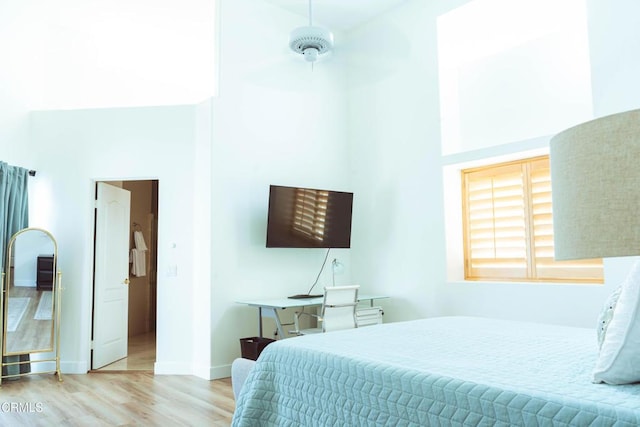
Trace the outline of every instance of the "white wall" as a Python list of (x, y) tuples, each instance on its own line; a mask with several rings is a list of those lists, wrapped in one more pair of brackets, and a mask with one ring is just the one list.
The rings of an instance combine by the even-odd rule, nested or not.
[[(440, 165), (438, 90), (437, 79), (437, 51), (435, 21), (438, 11), (432, 2), (410, 1), (406, 5), (359, 29), (351, 37), (370, 38), (372, 43), (386, 46), (376, 58), (381, 62), (395, 51), (405, 52), (404, 57), (393, 59), (394, 67), (385, 75), (369, 84), (353, 85), (349, 95), (349, 137), (353, 158), (352, 173), (355, 190), (363, 207), (354, 217), (353, 275), (379, 292), (389, 293), (392, 298), (386, 302), (385, 321), (407, 320), (444, 312), (438, 292), (444, 280), (442, 185)], [(377, 37), (390, 32), (400, 33), (390, 46)], [(350, 82), (359, 82), (365, 70), (354, 70), (349, 75)]]
[(633, 0), (616, 0), (602, 3), (596, 0), (587, 0), (591, 55), (594, 108), (596, 117), (638, 108), (640, 104), (640, 85), (637, 78), (640, 68), (640, 56), (635, 54), (640, 40), (640, 3)]
[[(346, 128), (346, 99), (338, 61), (319, 62), (312, 73), (309, 65), (285, 49), (289, 30), (304, 24), (300, 17), (256, 0), (222, 1), (220, 14), (222, 27), (220, 51), (220, 94), (213, 102), (212, 193), (211, 223), (212, 269), (211, 319), (213, 337), (211, 345), (213, 377), (228, 375), (230, 362), (240, 354), (239, 338), (257, 335), (257, 309), (239, 305), (234, 301), (250, 298), (264, 298), (306, 292), (320, 269), (325, 253), (322, 249), (281, 249), (264, 247), (269, 184), (278, 184), (351, 191)], [(339, 258), (348, 267), (340, 280), (349, 281), (349, 255), (357, 250), (332, 250), (331, 256)], [(354, 212), (365, 209), (356, 193), (354, 203)], [(330, 285), (330, 276), (324, 274), (318, 286)], [(265, 335), (270, 336), (274, 329), (265, 329)]]
[(30, 73), (36, 77), (31, 79), (30, 91), (34, 109), (94, 108), (135, 106), (195, 104), (214, 94), (214, 39), (215, 1), (211, 0), (114, 0), (108, 1), (62, 0), (52, 3), (45, 0), (8, 0), (9, 3), (25, 2), (27, 16), (20, 16), (19, 22), (27, 22), (36, 32), (31, 36), (37, 43), (28, 58), (33, 62), (36, 57), (42, 64)]
[[(59, 267), (63, 273), (61, 356), (63, 372), (84, 372), (88, 369), (92, 294), (94, 208), (95, 182), (100, 180), (159, 179), (157, 335), (156, 373), (194, 373), (193, 358), (195, 342), (208, 339), (210, 332), (207, 324), (194, 327), (192, 314), (196, 303), (195, 293), (200, 284), (198, 267), (194, 261), (199, 222), (194, 221), (194, 212), (199, 212), (201, 200), (208, 200), (209, 189), (207, 185), (196, 188), (196, 137), (198, 106), (166, 107), (36, 112), (32, 114), (32, 140), (37, 149), (34, 161), (38, 174), (33, 183), (44, 197), (32, 200), (34, 211), (46, 209), (47, 213), (38, 225), (51, 231), (59, 243)], [(174, 265), (178, 275), (172, 278), (168, 273)]]
[(62, 0), (54, 3), (43, 0), (5, 0), (0, 3), (0, 39), (4, 40), (0, 47), (3, 64), (0, 70), (0, 157), (9, 163), (29, 167), (28, 112), (33, 110), (131, 106), (196, 104), (215, 94), (214, 40), (215, 0), (153, 0), (93, 2), (82, 0)]
[(29, 85), (28, 81), (40, 67), (35, 67), (32, 58), (34, 36), (37, 32), (36, 26), (21, 18), (29, 14), (29, 5), (25, 2), (18, 2), (12, 3), (4, 1), (0, 3), (0, 39), (11, 42), (0, 43), (0, 55), (3, 59), (3, 65), (0, 69), (0, 160), (16, 165), (30, 168), (29, 161), (28, 116), (31, 100)]
[(592, 104), (586, 4), (584, 0), (543, 0), (514, 2), (510, 0), (474, 0), (437, 17), (437, 27), (442, 151), (444, 155), (476, 150), (555, 133), (572, 125), (592, 118)]
[[(442, 182), (442, 159), (439, 152), (440, 146), (436, 36), (436, 20), (439, 15), (467, 2), (458, 0), (434, 4), (411, 0), (406, 5), (358, 30), (374, 38), (388, 27), (401, 28), (411, 43), (410, 55), (398, 65), (396, 73), (387, 79), (352, 90), (350, 97), (350, 138), (354, 157), (359, 156), (365, 161), (354, 163), (354, 188), (367, 202), (366, 214), (355, 219), (358, 250), (353, 252), (353, 275), (393, 294), (393, 308), (386, 311), (386, 320), (396, 320), (443, 314), (477, 315), (549, 322), (590, 327), (594, 325), (603, 302), (611, 291), (624, 278), (632, 259), (605, 260), (605, 286), (478, 283), (447, 283), (445, 268), (445, 248)], [(619, 0), (605, 4), (595, 1), (588, 1), (590, 48), (592, 68), (593, 105), (596, 116), (636, 108), (640, 105), (637, 80), (640, 64), (634, 49), (640, 39), (639, 5), (632, 0)]]

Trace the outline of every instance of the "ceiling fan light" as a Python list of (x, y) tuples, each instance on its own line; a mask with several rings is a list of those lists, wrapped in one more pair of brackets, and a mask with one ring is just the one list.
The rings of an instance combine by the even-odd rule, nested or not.
[(317, 49), (313, 47), (308, 47), (310, 48), (306, 48), (303, 52), (303, 55), (306, 61), (309, 62), (315, 62), (317, 59), (319, 54)]

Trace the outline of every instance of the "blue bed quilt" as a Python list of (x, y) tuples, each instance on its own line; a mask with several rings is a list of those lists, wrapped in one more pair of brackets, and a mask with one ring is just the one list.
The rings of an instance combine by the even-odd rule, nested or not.
[(281, 340), (268, 346), (261, 355), (240, 394), (233, 420), (233, 426), (640, 426), (640, 385), (613, 386), (591, 383), (591, 373), (597, 357), (596, 330), (492, 319), (465, 317), (442, 317), (406, 322), (392, 323), (349, 330)]

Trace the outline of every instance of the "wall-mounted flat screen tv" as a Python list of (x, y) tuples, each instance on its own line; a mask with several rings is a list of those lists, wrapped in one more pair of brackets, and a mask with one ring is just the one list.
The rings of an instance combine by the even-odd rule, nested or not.
[(293, 248), (349, 248), (351, 235), (353, 193), (337, 191), (270, 185), (266, 243), (266, 247)]

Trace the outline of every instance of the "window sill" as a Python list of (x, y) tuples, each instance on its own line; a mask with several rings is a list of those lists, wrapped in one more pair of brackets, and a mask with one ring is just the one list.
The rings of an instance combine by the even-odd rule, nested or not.
[(540, 282), (518, 281), (488, 281), (484, 280), (480, 281), (470, 280), (454, 280), (445, 282), (447, 285), (458, 286), (472, 285), (483, 286), (521, 286), (519, 287), (528, 286), (583, 286), (602, 286), (602, 283), (592, 283), (570, 282)]

